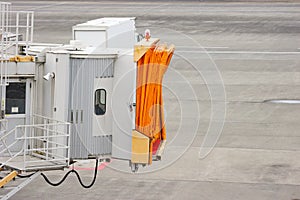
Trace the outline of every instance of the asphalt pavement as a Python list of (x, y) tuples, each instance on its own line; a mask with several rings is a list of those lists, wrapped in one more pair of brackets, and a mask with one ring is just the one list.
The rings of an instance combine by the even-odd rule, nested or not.
[[(12, 1), (14, 10), (35, 10), (34, 42), (61, 43), (68, 43), (71, 38), (72, 26), (92, 19), (104, 17), (137, 17), (136, 21), (137, 31), (142, 33), (146, 29), (150, 29), (153, 37), (159, 37), (163, 42), (176, 44), (176, 51), (164, 80), (164, 92), (168, 141), (163, 160), (149, 167), (141, 168), (137, 174), (131, 173), (127, 162), (114, 160), (100, 171), (94, 188), (86, 190), (80, 187), (75, 178), (71, 176), (61, 187), (51, 187), (40, 177), (16, 194), (12, 199), (192, 199), (215, 200), (293, 200), (300, 199), (300, 104), (275, 104), (268, 101), (274, 99), (300, 99), (300, 3), (296, 1), (283, 2), (279, 1), (250, 2), (192, 1), (27, 1)], [(94, 174), (92, 170), (80, 170), (85, 182), (89, 182)], [(65, 172), (60, 171), (46, 173), (54, 180), (60, 179)], [(81, 164), (93, 166), (92, 162)]]

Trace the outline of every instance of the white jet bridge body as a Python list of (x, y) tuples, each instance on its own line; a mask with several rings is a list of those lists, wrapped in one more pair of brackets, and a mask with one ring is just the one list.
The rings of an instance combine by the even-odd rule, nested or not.
[[(134, 121), (135, 115), (133, 107), (135, 103), (136, 65), (133, 59), (133, 47), (135, 43), (135, 25), (134, 18), (104, 18), (73, 26), (73, 39), (68, 45), (30, 44), (23, 52), (21, 47), (19, 54), (27, 54), (32, 60), (20, 60), (16, 57), (7, 62), (7, 73), (8, 81), (6, 89), (6, 119), (11, 130), (17, 126), (30, 125), (39, 123), (44, 124), (43, 119), (32, 119), (38, 117), (48, 119), (54, 119), (61, 122), (66, 122), (68, 131), (65, 136), (58, 136), (51, 143), (43, 138), (39, 142), (36, 136), (43, 135), (43, 131), (38, 133), (23, 127), (27, 134), (22, 136), (23, 140), (12, 146), (8, 145), (14, 141), (15, 133), (7, 136), (5, 140), (12, 154), (24, 148), (24, 140), (29, 144), (25, 146), (27, 153), (36, 148), (35, 154), (42, 156), (50, 154), (52, 158), (57, 156), (51, 154), (54, 150), (61, 153), (57, 155), (67, 160), (73, 159), (86, 159), (92, 157), (113, 157), (127, 160), (131, 160), (131, 133), (134, 128)], [(51, 146), (46, 151), (45, 143)], [(30, 169), (25, 166), (24, 171)], [(54, 133), (52, 129), (49, 134)]]

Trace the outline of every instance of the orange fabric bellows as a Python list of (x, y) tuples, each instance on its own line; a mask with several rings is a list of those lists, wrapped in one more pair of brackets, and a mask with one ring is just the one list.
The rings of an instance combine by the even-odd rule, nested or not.
[[(166, 133), (164, 121), (163, 103), (162, 90), (162, 82), (165, 71), (166, 72), (174, 51), (174, 47), (173, 45), (168, 48), (166, 45), (156, 45), (156, 46), (149, 48), (147, 52), (138, 60), (137, 65), (137, 76), (136, 99), (136, 130), (147, 136), (151, 139), (152, 144), (157, 140), (166, 140)], [(151, 151), (152, 145), (150, 145), (150, 153)]]

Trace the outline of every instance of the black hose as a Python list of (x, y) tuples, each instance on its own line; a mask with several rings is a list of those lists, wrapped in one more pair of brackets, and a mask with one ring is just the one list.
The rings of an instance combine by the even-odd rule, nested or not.
[(62, 180), (56, 183), (52, 183), (47, 177), (44, 173), (41, 173), (41, 174), (47, 183), (53, 186), (58, 186), (63, 183), (69, 174), (73, 172), (73, 170), (72, 170), (67, 173), (65, 175), (62, 179)]
[(27, 175), (22, 175), (18, 174), (17, 177), (22, 178), (28, 178), (35, 174), (37, 172), (32, 173)]
[(73, 169), (66, 173), (62, 179), (62, 180), (56, 183), (51, 182), (47, 177), (45, 174), (41, 173), (41, 174), (47, 183), (51, 185), (52, 186), (58, 186), (64, 182), (67, 177), (70, 173), (75, 173), (79, 182), (81, 186), (85, 188), (89, 188), (93, 186), (96, 180), (98, 168), (98, 159), (96, 159), (96, 164), (95, 168), (94, 175), (92, 182), (88, 185), (84, 185), (84, 184), (81, 179), (79, 173), (75, 170)]

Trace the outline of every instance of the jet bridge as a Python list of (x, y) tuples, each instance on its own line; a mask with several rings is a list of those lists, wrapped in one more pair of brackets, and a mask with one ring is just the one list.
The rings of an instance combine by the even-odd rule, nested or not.
[[(68, 147), (67, 151), (62, 153), (66, 159), (87, 159), (92, 157), (115, 158), (129, 161), (135, 166), (139, 164), (152, 164), (152, 154), (159, 153), (159, 147), (164, 147), (166, 136), (163, 114), (162, 79), (171, 59), (175, 46), (158, 45), (159, 39), (144, 39), (138, 43), (134, 42), (135, 34), (134, 18), (102, 18), (72, 27), (75, 39), (89, 38), (89, 41), (72, 40), (69, 45), (52, 45), (31, 43), (24, 48), (19, 48), (21, 56), (17, 55), (10, 57), (7, 63), (7, 70), (5, 76), (10, 78), (6, 85), (6, 102), (5, 119), (8, 123), (9, 130), (2, 134), (11, 152), (27, 147), (24, 142), (32, 149), (38, 151), (45, 146), (49, 147), (48, 141), (27, 141), (28, 137), (33, 140), (37, 137), (45, 137), (43, 131), (54, 133), (53, 126), (49, 120), (66, 124), (63, 130), (69, 130), (59, 138), (55, 139), (57, 146)], [(99, 33), (99, 37), (104, 36), (92, 44), (90, 39), (91, 35), (90, 29)], [(127, 44), (120, 44), (121, 48), (115, 48), (117, 43), (106, 40), (114, 40), (115, 36), (119, 42), (123, 41)], [(19, 95), (10, 97), (10, 90)], [(19, 136), (22, 128), (27, 134)], [(38, 128), (33, 124), (43, 124)], [(13, 139), (13, 131), (18, 132)], [(14, 140), (23, 138), (20, 143)], [(128, 27), (128, 31), (124, 31), (124, 27)], [(40, 152), (43, 156), (48, 153)], [(104, 40), (105, 45), (99, 43)], [(13, 147), (7, 143), (14, 143)], [(20, 120), (23, 115), (25, 120)], [(160, 153), (155, 159), (160, 158)], [(120, 32), (109, 32), (115, 30)], [(79, 29), (81, 34), (77, 34)]]
[[(73, 38), (68, 45), (59, 44), (33, 43), (33, 12), (10, 13), (10, 3), (1, 3), (2, 16), (6, 20), (0, 20), (2, 33), (1, 44), (1, 99), (0, 140), (0, 169), (11, 171), (0, 182), (3, 186), (18, 175), (25, 172), (62, 169), (69, 166), (74, 160), (94, 158), (101, 159), (119, 159), (129, 161), (132, 171), (136, 172), (139, 165), (150, 165), (153, 160), (160, 160), (167, 139), (166, 135), (163, 108), (162, 81), (171, 59), (174, 51), (174, 46), (160, 45), (158, 38), (150, 38), (150, 35), (140, 41), (136, 41), (135, 24), (135, 18), (103, 18), (89, 21), (73, 27)], [(22, 187), (16, 187), (9, 195), (3, 196), (3, 199), (7, 199)], [(22, 185), (29, 183), (36, 175), (25, 181)], [(14, 20), (7, 20), (10, 16), (15, 16)], [(21, 15), (25, 15), (25, 20), (20, 20)], [(13, 32), (8, 28), (15, 27)]]

